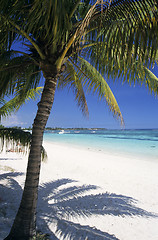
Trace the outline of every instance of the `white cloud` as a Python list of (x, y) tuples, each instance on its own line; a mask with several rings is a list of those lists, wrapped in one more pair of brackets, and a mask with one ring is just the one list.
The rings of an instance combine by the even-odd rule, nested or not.
[(7, 119), (2, 119), (1, 124), (7, 127), (16, 126), (21, 126), (27, 124), (26, 122), (22, 122), (18, 117), (17, 115), (12, 115), (6, 118)]

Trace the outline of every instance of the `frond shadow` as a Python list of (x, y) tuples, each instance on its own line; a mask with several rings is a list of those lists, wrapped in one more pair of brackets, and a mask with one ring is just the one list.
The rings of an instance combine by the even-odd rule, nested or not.
[[(25, 173), (19, 172), (8, 172), (0, 175), (0, 180), (2, 180), (8, 178), (10, 182), (13, 182), (13, 180), (15, 184), (16, 181), (12, 178), (23, 175)], [(13, 183), (13, 187), (16, 187), (14, 185)]]
[[(59, 179), (59, 180), (46, 183), (39, 187), (39, 198), (37, 212), (37, 222), (39, 229), (41, 228), (50, 235), (50, 239), (55, 240), (63, 239), (80, 240), (90, 239), (103, 240), (118, 240), (118, 238), (108, 233), (89, 226), (83, 226), (77, 223), (74, 223), (72, 219), (82, 217), (87, 218), (94, 215), (99, 215), (128, 216), (132, 217), (136, 216), (148, 218), (151, 217), (158, 217), (157, 215), (137, 207), (136, 205), (137, 201), (133, 198), (122, 195), (118, 195), (114, 193), (111, 194), (107, 192), (102, 194), (92, 194), (92, 191), (97, 189), (98, 187), (94, 185), (79, 185), (76, 181), (69, 179)], [(0, 175), (0, 180), (8, 179), (9, 183), (8, 185), (0, 184), (0, 223), (1, 221), (0, 231), (2, 237), (8, 234), (16, 213), (17, 209), (19, 205), (22, 193), (22, 188), (16, 180), (15, 178), (22, 175), (24, 173), (16, 172), (8, 173)], [(54, 228), (50, 230), (48, 226), (53, 223)], [(8, 232), (6, 232), (6, 224), (7, 226)]]
[(59, 239), (67, 239), (68, 236), (70, 238), (68, 239), (81, 240), (87, 240), (85, 239), (94, 240), (120, 240), (113, 235), (99, 230), (93, 227), (87, 226), (83, 226), (79, 224), (75, 223), (62, 219), (63, 220), (58, 219), (57, 223), (57, 227), (56, 234), (60, 235), (59, 236), (58, 240)]
[(113, 235), (93, 228), (89, 226), (83, 226), (70, 221), (70, 218), (87, 217), (94, 215), (100, 215), (127, 216), (136, 216), (148, 218), (151, 217), (158, 217), (158, 215), (155, 214), (142, 209), (136, 206), (137, 201), (133, 198), (121, 195), (107, 193), (99, 194), (92, 194), (88, 195), (87, 192), (97, 189), (97, 186), (91, 185), (86, 185), (78, 186), (77, 184), (73, 186), (68, 185), (77, 182), (69, 179), (61, 179), (56, 181), (47, 183), (39, 187), (39, 211), (41, 205), (44, 209), (44, 212), (40, 211), (38, 214), (40, 225), (46, 225), (48, 233), (49, 231), (49, 224), (56, 224), (56, 228), (55, 233), (56, 234), (64, 239), (67, 237), (70, 239), (81, 240), (87, 239), (108, 240), (116, 240), (117, 238)]

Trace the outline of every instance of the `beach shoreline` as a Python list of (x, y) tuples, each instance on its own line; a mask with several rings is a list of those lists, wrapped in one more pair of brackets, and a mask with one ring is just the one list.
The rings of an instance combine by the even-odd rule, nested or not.
[[(81, 239), (86, 239), (85, 237), (89, 237), (88, 239), (104, 239), (137, 240), (158, 240), (158, 179), (157, 172), (158, 162), (135, 159), (128, 157), (127, 155), (121, 156), (115, 154), (110, 154), (89, 149), (77, 148), (66, 145), (44, 141), (44, 146), (48, 154), (48, 158), (47, 162), (43, 162), (41, 168), (38, 206), (37, 213), (37, 224), (39, 229), (43, 232), (51, 233), (51, 239), (55, 239), (52, 233), (56, 231), (57, 239), (62, 239), (62, 233), (59, 237), (60, 230), (83, 236)], [(2, 154), (0, 156), (0, 188), (1, 186), (0, 206), (2, 210), (0, 217), (2, 224), (0, 228), (0, 240), (3, 239), (8, 232), (14, 218), (20, 198), (24, 184), (27, 161), (27, 156), (20, 154), (12, 153)], [(57, 228), (61, 228), (60, 229), (57, 234)]]

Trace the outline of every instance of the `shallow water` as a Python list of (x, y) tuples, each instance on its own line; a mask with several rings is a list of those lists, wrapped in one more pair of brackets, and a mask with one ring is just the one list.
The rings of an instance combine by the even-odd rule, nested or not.
[(116, 154), (126, 154), (146, 158), (149, 160), (158, 160), (158, 129), (142, 130), (102, 130), (98, 129), (94, 130), (88, 129), (90, 130), (69, 130), (61, 131), (57, 130), (53, 131), (46, 131), (44, 135), (44, 140), (59, 143), (71, 145), (78, 147), (82, 147), (88, 149), (106, 152)]

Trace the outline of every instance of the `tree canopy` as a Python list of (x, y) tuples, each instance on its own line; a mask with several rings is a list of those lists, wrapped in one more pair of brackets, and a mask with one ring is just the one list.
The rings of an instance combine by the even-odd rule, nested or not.
[[(158, 58), (157, 49), (158, 39), (157, 22), (157, 5), (154, 0), (136, 1), (117, 0), (109, 1), (87, 1), (64, 0), (60, 1), (54, 0), (33, 1), (29, 0), (13, 1), (1, 1), (0, 14), (0, 27), (1, 31), (0, 40), (0, 61), (1, 65), (0, 70), (1, 78), (0, 89), (0, 97), (9, 94), (17, 93), (21, 99), (26, 97), (27, 91), (38, 86), (40, 79), (45, 71), (52, 72), (54, 67), (58, 73), (58, 87), (68, 87), (73, 89), (76, 101), (84, 114), (88, 114), (88, 108), (85, 96), (84, 91), (89, 91), (96, 92), (99, 96), (104, 98), (113, 114), (123, 122), (123, 118), (116, 100), (105, 79), (112, 77), (114, 80), (118, 78), (129, 83), (136, 82), (147, 85), (151, 92), (157, 93), (157, 77), (148, 69), (153, 67)], [(18, 48), (20, 42), (21, 49)]]

